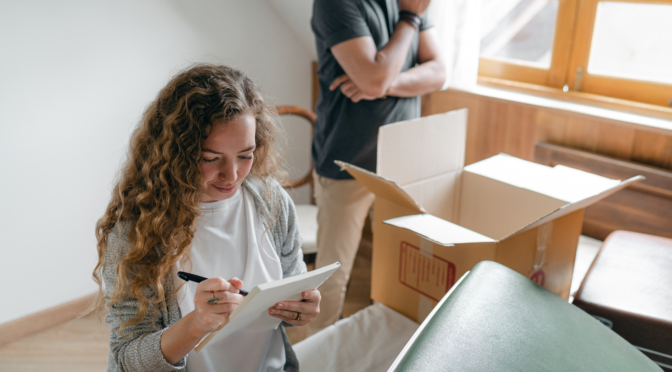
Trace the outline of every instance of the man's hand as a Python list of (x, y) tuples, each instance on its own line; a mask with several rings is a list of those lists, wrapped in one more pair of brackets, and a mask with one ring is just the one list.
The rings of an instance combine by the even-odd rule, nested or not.
[(382, 97), (377, 97), (370, 95), (366, 94), (360, 90), (348, 76), (344, 74), (336, 78), (332, 83), (329, 88), (332, 91), (340, 87), (341, 90), (344, 95), (352, 100), (355, 104), (361, 100), (374, 100)]
[(409, 11), (415, 13), (422, 16), (425, 12), (431, 0), (399, 0), (399, 9), (402, 10)]
[(273, 307), (268, 310), (270, 315), (296, 326), (303, 326), (313, 321), (320, 311), (320, 307), (321, 293), (316, 289), (312, 290), (302, 292), (303, 301), (283, 301), (278, 303)]

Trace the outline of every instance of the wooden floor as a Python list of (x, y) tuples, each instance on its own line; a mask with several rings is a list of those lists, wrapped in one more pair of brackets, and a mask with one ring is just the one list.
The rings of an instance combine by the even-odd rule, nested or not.
[(372, 234), (370, 229), (370, 225), (367, 219), (367, 223), (364, 229), (363, 235), (353, 267), (344, 304), (342, 316), (347, 317), (372, 304), (371, 299), (371, 273), (372, 251)]
[[(91, 315), (76, 321), (54, 327), (36, 335), (30, 336), (0, 348), (0, 372), (23, 372), (52, 371), (85, 372), (105, 371), (108, 351), (109, 329), (107, 325)], [(371, 260), (371, 237), (365, 233), (356, 258), (344, 306), (343, 316), (347, 317), (370, 304)], [(575, 291), (596, 255), (601, 242), (588, 238), (582, 237), (579, 244), (573, 279), (572, 292)]]
[(92, 315), (90, 315), (81, 319), (53, 327), (38, 334), (24, 338), (0, 348), (0, 371), (7, 372), (29, 372), (46, 371), (53, 372), (106, 371), (109, 336), (109, 326)]

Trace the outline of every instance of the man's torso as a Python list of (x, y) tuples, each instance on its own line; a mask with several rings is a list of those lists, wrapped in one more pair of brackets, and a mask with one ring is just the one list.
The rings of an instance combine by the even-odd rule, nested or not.
[[(356, 37), (370, 36), (379, 50), (388, 43), (398, 20), (399, 9), (396, 0), (315, 0), (312, 25), (316, 40), (319, 64), (317, 73), (320, 87), (316, 110), (317, 118), (312, 147), (313, 161), (317, 174), (334, 179), (347, 179), (352, 178), (345, 172), (340, 172), (339, 167), (334, 164), (334, 160), (342, 160), (372, 171), (376, 170), (376, 146), (378, 129), (382, 125), (420, 117), (420, 97), (403, 98), (397, 97), (389, 97), (384, 99), (366, 100), (354, 103), (339, 90), (329, 91), (329, 87), (333, 80), (345, 73), (329, 49), (339, 43)], [(411, 43), (402, 71), (408, 70), (417, 64), (417, 53), (419, 42), (418, 32)]]

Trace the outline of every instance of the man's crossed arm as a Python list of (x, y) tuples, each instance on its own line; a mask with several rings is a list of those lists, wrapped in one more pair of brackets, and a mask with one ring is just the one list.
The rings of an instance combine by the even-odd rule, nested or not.
[(359, 37), (345, 41), (335, 45), (331, 49), (334, 56), (346, 73), (335, 79), (330, 86), (331, 91), (340, 88), (342, 92), (354, 102), (376, 99), (386, 96), (409, 97), (425, 94), (440, 89), (445, 81), (445, 70), (443, 58), (438, 44), (438, 40), (433, 28), (420, 32), (419, 36), (418, 57), (418, 65), (404, 72), (400, 72), (407, 55), (415, 29), (409, 23), (399, 21), (387, 45), (377, 52), (373, 39), (369, 36)]

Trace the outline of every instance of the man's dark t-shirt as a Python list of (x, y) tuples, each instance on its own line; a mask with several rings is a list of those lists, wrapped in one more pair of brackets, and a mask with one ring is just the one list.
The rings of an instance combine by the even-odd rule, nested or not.
[[(389, 97), (384, 99), (366, 100), (354, 103), (338, 89), (330, 92), (329, 87), (334, 80), (345, 73), (331, 52), (331, 47), (344, 41), (363, 36), (372, 36), (378, 51), (388, 43), (400, 16), (397, 0), (314, 0), (312, 28), (315, 35), (319, 64), (317, 73), (319, 81), (319, 95), (316, 109), (317, 118), (312, 146), (312, 155), (315, 168), (319, 175), (334, 179), (348, 179), (353, 178), (346, 172), (341, 172), (333, 160), (341, 160), (375, 172), (377, 157), (377, 136), (379, 127), (386, 124), (420, 117), (420, 97), (401, 98), (397, 97)], [(411, 44), (402, 72), (417, 65), (418, 35), (417, 31)], [(425, 15), (421, 26), (421, 30), (431, 27)]]

